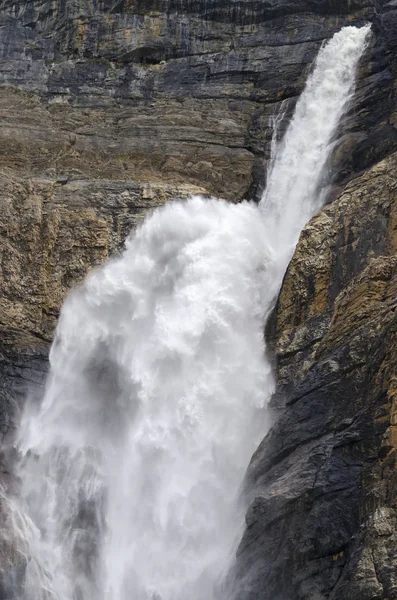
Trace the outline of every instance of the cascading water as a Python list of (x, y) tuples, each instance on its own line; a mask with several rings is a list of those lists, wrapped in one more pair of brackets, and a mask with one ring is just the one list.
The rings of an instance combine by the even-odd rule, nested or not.
[(283, 141), (276, 146), (266, 192), (259, 207), (245, 202), (235, 205), (219, 200), (198, 198), (172, 203), (156, 211), (128, 240), (123, 255), (90, 274), (83, 286), (73, 292), (64, 304), (50, 356), (51, 370), (40, 407), (28, 403), (21, 423), (18, 445), (22, 457), (19, 466), (20, 498), (14, 501), (28, 560), (23, 600), (210, 600), (223, 595), (219, 583), (228, 567), (242, 521), (237, 502), (238, 490), (251, 455), (265, 431), (265, 405), (273, 390), (272, 372), (264, 354), (263, 321), (272, 304), (302, 226), (318, 208), (316, 194), (335, 130), (352, 91), (356, 68), (369, 28), (345, 27), (322, 49)]
[(332, 39), (322, 47), (316, 60), (315, 67), (306, 84), (305, 89), (297, 103), (293, 117), (283, 138), (280, 142), (273, 140), (272, 153), (266, 187), (260, 205), (267, 226), (267, 240), (272, 251), (273, 259), (270, 266), (270, 278), (269, 298), (274, 298), (278, 293), (285, 271), (292, 256), (302, 228), (321, 207), (325, 200), (325, 189), (320, 189), (321, 181), (324, 177), (324, 170), (333, 148), (333, 137), (354, 90), (355, 71), (371, 27), (367, 26), (362, 28), (346, 27), (334, 35)]

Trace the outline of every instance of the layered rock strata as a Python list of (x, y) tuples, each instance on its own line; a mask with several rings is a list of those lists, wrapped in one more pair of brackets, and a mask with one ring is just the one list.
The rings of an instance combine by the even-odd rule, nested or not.
[(3, 372), (7, 378), (23, 352), (30, 356), (34, 346), (45, 353), (63, 297), (71, 285), (82, 278), (89, 268), (102, 261), (120, 245), (134, 221), (133, 213), (196, 190), (235, 200), (256, 196), (262, 188), (271, 135), (270, 117), (283, 108), (288, 118), (321, 43), (346, 23), (375, 22), (372, 49), (362, 69), (356, 105), (347, 120), (333, 160), (343, 179), (366, 167), (395, 147), (396, 135), (390, 109), (393, 99), (393, 25), (396, 11), (369, 0), (350, 2), (321, 1), (293, 2), (226, 2), (222, 0), (175, 3), (171, 0), (151, 3), (36, 0), (23, 3), (7, 0), (0, 3), (0, 183), (2, 190), (1, 230), (4, 295), (1, 312)]

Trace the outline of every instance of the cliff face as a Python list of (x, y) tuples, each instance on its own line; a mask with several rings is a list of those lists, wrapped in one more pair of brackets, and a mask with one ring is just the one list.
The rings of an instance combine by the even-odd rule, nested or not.
[(397, 599), (396, 393), (397, 213), (396, 153), (349, 183), (342, 194), (309, 223), (302, 233), (296, 253), (289, 267), (275, 313), (272, 334), (278, 366), (278, 401), (287, 403), (279, 419), (252, 459), (246, 483), (252, 500), (247, 517), (247, 528), (239, 550), (237, 577), (243, 587), (239, 598), (306, 599)]
[[(9, 0), (0, 2), (0, 164), (3, 297), (1, 307), (2, 376), (8, 405), (33, 374), (25, 367), (36, 356), (45, 356), (62, 300), (70, 286), (121, 245), (129, 229), (146, 210), (168, 199), (199, 191), (235, 200), (257, 196), (262, 189), (271, 136), (270, 117), (279, 110), (281, 101), (288, 116), (321, 43), (344, 24), (375, 20), (379, 35), (374, 42), (373, 54), (363, 68), (356, 108), (346, 122), (335, 158), (342, 179), (376, 161), (396, 146), (396, 132), (389, 116), (393, 93), (393, 28), (385, 23), (395, 11), (380, 13), (381, 6), (371, 1), (237, 1), (155, 2), (31, 1), (22, 3)], [(3, 433), (8, 428), (8, 419), (4, 416)]]
[(174, 0), (30, 0), (26, 2), (0, 1), (0, 215), (2, 295), (0, 302), (0, 431), (6, 436), (14, 420), (15, 406), (30, 385), (40, 383), (45, 372), (47, 351), (61, 303), (70, 286), (83, 278), (87, 270), (119, 250), (128, 232), (150, 208), (197, 191), (235, 200), (258, 197), (263, 187), (272, 131), (269, 118), (283, 108), (289, 116), (321, 43), (344, 25), (373, 21), (373, 39), (359, 73), (356, 100), (343, 124), (332, 162), (337, 175), (332, 202), (304, 231), (284, 282), (270, 334), (278, 366), (278, 404), (283, 407), (281, 417), (254, 458), (248, 474), (252, 502), (236, 568), (242, 586), (241, 598), (397, 598), (393, 570), (395, 530), (394, 450), (395, 440), (393, 313), (396, 219), (393, 210), (393, 169), (396, 163), (396, 48), (397, 4), (367, 0)]

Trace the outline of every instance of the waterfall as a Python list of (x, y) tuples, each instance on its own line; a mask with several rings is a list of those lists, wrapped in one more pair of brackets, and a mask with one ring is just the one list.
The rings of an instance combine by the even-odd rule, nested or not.
[(317, 194), (324, 167), (332, 149), (331, 141), (354, 88), (354, 73), (363, 49), (362, 45), (369, 31), (368, 27), (358, 29), (354, 27), (345, 27), (332, 38), (321, 50), (316, 60), (315, 67), (297, 104), (292, 120), (282, 141), (273, 145), (273, 152), (267, 184), (261, 203), (266, 219), (272, 223), (269, 229), (269, 241), (273, 242), (278, 252), (288, 246), (295, 247), (301, 229), (308, 220), (321, 206), (323, 198), (321, 194)]
[(227, 570), (244, 522), (237, 495), (250, 457), (267, 428), (265, 406), (273, 390), (272, 372), (264, 352), (263, 327), (302, 226), (318, 208), (318, 188), (338, 123), (352, 93), (356, 68), (369, 28), (346, 27), (323, 46), (283, 141), (275, 145), (266, 191), (259, 206), (245, 202), (235, 205), (219, 200), (194, 197), (185, 202), (173, 202), (156, 211), (127, 239), (125, 253), (92, 272), (67, 298), (62, 309), (50, 355), (50, 372), (41, 404), (27, 403), (18, 434), (20, 491), (16, 499), (20, 536), (25, 538), (27, 562), (24, 600), (209, 600), (222, 597), (221, 577)]
[[(275, 135), (272, 144), (272, 152), (266, 187), (260, 203), (261, 211), (266, 222), (268, 243), (272, 250), (273, 259), (270, 268), (269, 300), (278, 294), (285, 271), (292, 256), (302, 228), (310, 219), (324, 205), (326, 189), (321, 189), (321, 183), (328, 183), (324, 170), (333, 148), (333, 137), (354, 91), (355, 72), (371, 27), (367, 26), (362, 28), (346, 27), (339, 31), (321, 49), (303, 92), (297, 103), (294, 114), (283, 139), (278, 143)], [(271, 308), (271, 301), (267, 309)]]

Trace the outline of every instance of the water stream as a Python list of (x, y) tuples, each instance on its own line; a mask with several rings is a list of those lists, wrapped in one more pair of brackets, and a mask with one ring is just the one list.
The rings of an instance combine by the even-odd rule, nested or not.
[(20, 495), (15, 501), (20, 536), (24, 538), (28, 562), (23, 600), (209, 600), (223, 596), (220, 581), (228, 568), (243, 525), (243, 507), (239, 506), (238, 493), (249, 459), (268, 427), (265, 407), (274, 387), (271, 369), (265, 355), (263, 328), (304, 223), (320, 208), (319, 187), (340, 119), (353, 92), (355, 73), (369, 29), (345, 27), (322, 47), (283, 141), (275, 143), (266, 192), (259, 206), (245, 202), (235, 205), (220, 200), (195, 197), (187, 201), (171, 203), (155, 211), (128, 239), (124, 253), (91, 273), (83, 285), (73, 291), (64, 303), (50, 355), (50, 371), (41, 405), (27, 403), (18, 435)]

